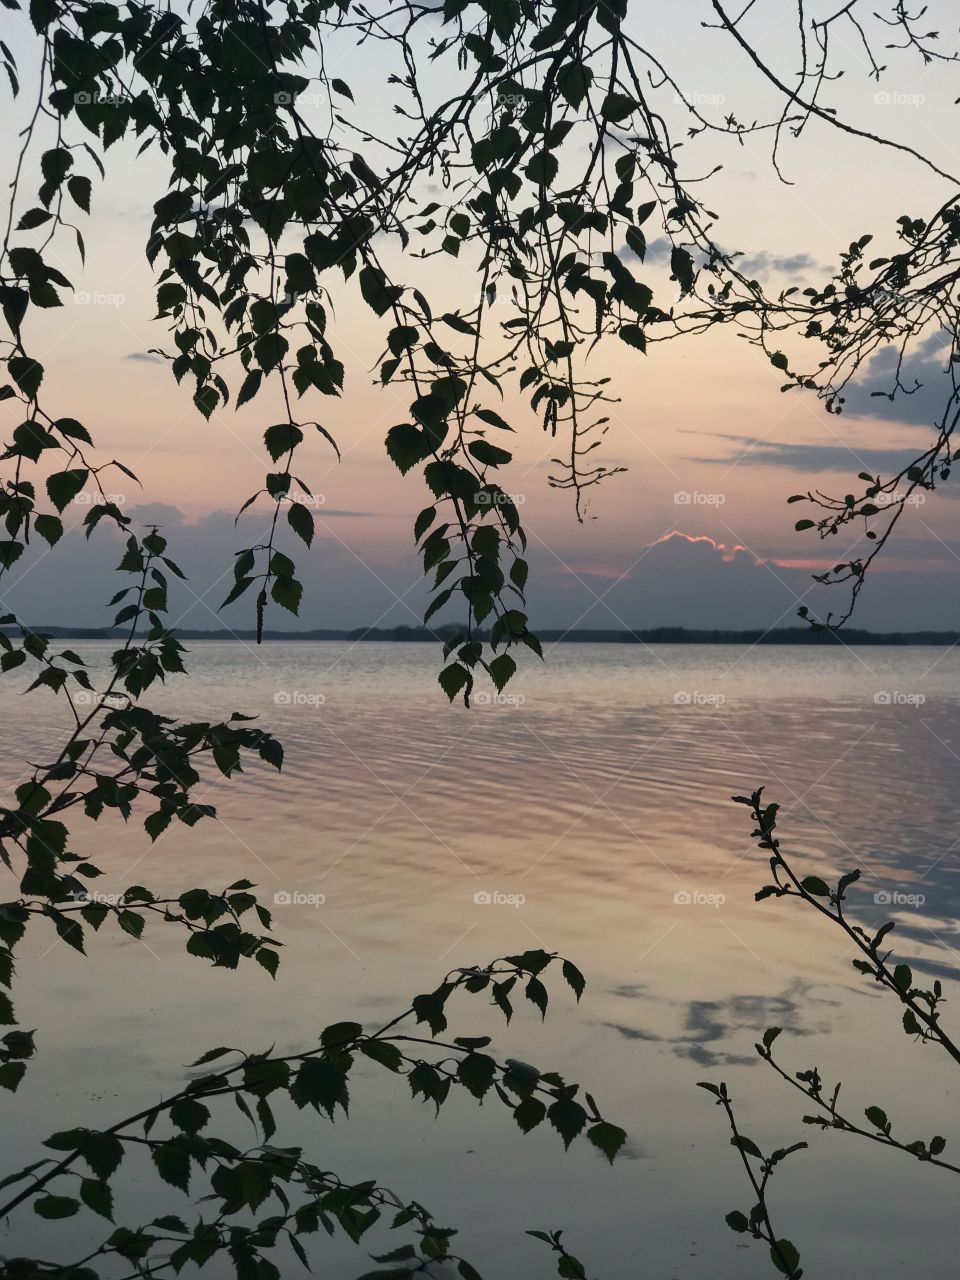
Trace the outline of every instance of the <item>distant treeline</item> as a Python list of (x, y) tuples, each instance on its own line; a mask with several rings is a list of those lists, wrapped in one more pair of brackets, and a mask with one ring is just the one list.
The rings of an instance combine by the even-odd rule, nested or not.
[[(815, 629), (811, 626), (765, 630), (706, 630), (666, 627), (628, 632), (608, 632), (602, 637), (608, 641), (618, 640), (630, 643), (709, 644), (827, 645), (919, 645), (940, 646), (956, 644), (960, 639), (960, 631), (873, 632), (865, 629), (844, 628), (838, 632), (823, 628)], [(592, 639), (602, 633), (572, 633), (570, 637), (580, 640)]]
[[(801, 645), (909, 645), (950, 646), (960, 642), (960, 631), (873, 632), (861, 629), (844, 629), (840, 632), (802, 627), (745, 630), (691, 629), (680, 627), (659, 627), (632, 631), (601, 629), (543, 630), (537, 633), (544, 643), (587, 643)], [(398, 626), (393, 628), (321, 629), (302, 631), (264, 631), (263, 638), (268, 641), (328, 641), (433, 642), (449, 640), (461, 634), (462, 629), (454, 625), (443, 625), (436, 628)], [(83, 628), (51, 625), (31, 627), (32, 631), (59, 639), (126, 639), (127, 631), (116, 628)], [(177, 636), (184, 640), (230, 640), (256, 642), (254, 630), (224, 630), (177, 629)], [(2, 627), (0, 634), (11, 635), (18, 634), (8, 627)]]

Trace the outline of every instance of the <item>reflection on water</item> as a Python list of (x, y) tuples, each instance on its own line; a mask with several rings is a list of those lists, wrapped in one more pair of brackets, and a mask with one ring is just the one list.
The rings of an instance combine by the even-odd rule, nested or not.
[[(498, 1280), (548, 1276), (551, 1267), (523, 1231), (560, 1225), (601, 1280), (641, 1277), (736, 1280), (769, 1274), (769, 1261), (723, 1226), (724, 1213), (748, 1205), (721, 1118), (695, 1081), (726, 1078), (748, 1134), (771, 1148), (808, 1136), (813, 1145), (782, 1172), (778, 1227), (798, 1241), (809, 1276), (849, 1276), (836, 1262), (857, 1239), (858, 1276), (952, 1275), (953, 1251), (941, 1228), (948, 1189), (924, 1167), (888, 1168), (839, 1135), (803, 1132), (801, 1106), (756, 1059), (752, 1046), (769, 1024), (784, 1026), (782, 1061), (843, 1078), (850, 1112), (878, 1103), (911, 1135), (952, 1131), (938, 1107), (949, 1081), (939, 1060), (906, 1040), (892, 1007), (853, 972), (844, 938), (791, 902), (752, 900), (768, 869), (750, 839), (749, 815), (728, 798), (763, 782), (781, 805), (784, 849), (828, 878), (859, 865), (865, 871), (850, 908), (866, 926), (896, 917), (899, 951), (926, 973), (957, 978), (958, 857), (956, 765), (960, 759), (960, 651), (560, 645), (511, 688), (512, 701), (448, 708), (435, 685), (436, 653), (429, 645), (195, 643), (191, 678), (160, 693), (163, 710), (191, 717), (256, 711), (287, 746), (283, 776), (258, 767), (233, 784), (209, 780), (220, 820), (169, 831), (152, 846), (140, 828), (79, 827), (76, 847), (98, 853), (106, 893), (139, 881), (159, 890), (251, 878), (270, 902), (285, 946), (279, 980), (209, 971), (154, 927), (143, 941), (102, 937), (85, 961), (36, 930), (17, 998), (23, 1024), (38, 1027), (41, 1056), (19, 1095), (5, 1165), (15, 1164), (29, 1133), (75, 1123), (78, 1094), (89, 1124), (105, 1124), (182, 1077), (184, 1065), (211, 1044), (298, 1047), (342, 1016), (382, 1022), (451, 968), (537, 945), (572, 956), (590, 980), (579, 1010), (559, 991), (544, 1026), (526, 1013), (507, 1030), (490, 1018), (501, 1052), (581, 1078), (631, 1135), (628, 1160), (609, 1170), (591, 1150), (561, 1151), (555, 1135), (537, 1131), (523, 1139), (508, 1116), (458, 1103), (439, 1119), (372, 1074), (356, 1091), (352, 1123), (294, 1133), (348, 1177), (378, 1176), (464, 1230), (464, 1250)], [(43, 759), (62, 724), (52, 695), (20, 700), (7, 676), (0, 691), (0, 722), (28, 759)], [(332, 1247), (329, 1277), (363, 1272), (352, 1252)], [(152, 1179), (125, 1187), (134, 1216)], [(463, 1031), (474, 1032), (478, 1011), (465, 1007)], [(87, 646), (102, 663), (111, 645)]]

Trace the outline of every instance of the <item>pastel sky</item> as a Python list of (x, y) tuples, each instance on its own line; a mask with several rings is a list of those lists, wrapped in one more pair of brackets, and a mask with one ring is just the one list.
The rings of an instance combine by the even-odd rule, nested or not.
[[(556, 447), (517, 394), (502, 409), (517, 425), (516, 460), (501, 482), (518, 499), (531, 542), (531, 615), (541, 626), (789, 626), (799, 598), (811, 604), (810, 571), (845, 558), (838, 538), (825, 549), (814, 535), (793, 532), (798, 510), (786, 497), (811, 486), (843, 494), (858, 471), (889, 470), (926, 446), (944, 397), (944, 357), (934, 340), (914, 367), (924, 389), (883, 419), (863, 387), (840, 418), (827, 415), (813, 395), (781, 394), (779, 374), (730, 329), (710, 337), (654, 346), (646, 357), (618, 343), (596, 349), (590, 366), (611, 377), (616, 396), (602, 461), (629, 469), (593, 491), (588, 522), (578, 525), (570, 497), (547, 486)], [(143, 252), (153, 201), (165, 191), (162, 163), (123, 144), (108, 152), (108, 181), (96, 180), (84, 271), (66, 241), (49, 256), (82, 292), (33, 329), (47, 371), (46, 404), (87, 424), (104, 459), (116, 457), (138, 473), (142, 491), (117, 471), (113, 487), (136, 522), (161, 517), (175, 554), (192, 576), (179, 607), (186, 625), (215, 627), (235, 547), (247, 545), (267, 510), (258, 505), (235, 531), (232, 517), (263, 479), (262, 431), (283, 415), (265, 393), (237, 413), (230, 405), (205, 422), (150, 348), (169, 345), (164, 322), (153, 321), (151, 273)], [(339, 441), (341, 463), (319, 435), (307, 444), (297, 470), (317, 494), (315, 546), (296, 550), (306, 587), (300, 626), (417, 623), (426, 601), (412, 539), (412, 519), (428, 497), (416, 472), (401, 478), (383, 454), (386, 430), (407, 418), (405, 391), (373, 385), (383, 335), (364, 306), (347, 291), (338, 297), (334, 344), (346, 366), (346, 391), (339, 401), (317, 396), (309, 409)], [(849, 137), (813, 120), (798, 140), (786, 139), (781, 159), (788, 186), (771, 171), (769, 133), (733, 140), (710, 135), (690, 143), (685, 161), (689, 174), (723, 167), (708, 183), (720, 243), (743, 252), (752, 271), (772, 286), (824, 282), (825, 268), (852, 239), (873, 231), (877, 256), (894, 247), (893, 224), (899, 214), (923, 215), (947, 198), (951, 187), (907, 156)], [(949, 485), (909, 513), (864, 597), (858, 623), (880, 628), (959, 627), (960, 508)], [(945, 70), (897, 53), (879, 87), (868, 76), (862, 50), (849, 40), (846, 78), (830, 97), (856, 123), (927, 151), (943, 169), (960, 174), (954, 94)], [(705, 113), (751, 120), (769, 113), (772, 99), (756, 72), (722, 33), (700, 28), (710, 6), (691, 0), (679, 21), (660, 13), (649, 39)], [(82, 550), (69, 535), (51, 555), (28, 554), (14, 572), (3, 602), (34, 622), (105, 623), (113, 545), (109, 532), (99, 538), (92, 579), (81, 574)], [(792, 64), (792, 6), (760, 8), (753, 34), (784, 75)], [(477, 289), (466, 266), (427, 269), (431, 288), (448, 289), (452, 306)], [(377, 83), (378, 57), (344, 52), (336, 69), (355, 89)], [(654, 242), (646, 264), (630, 264), (659, 299), (671, 296), (661, 248)], [(6, 34), (26, 72), (37, 51), (16, 14), (5, 15)], [(663, 105), (680, 137), (688, 116), (667, 90)], [(219, 616), (237, 626), (253, 625), (245, 602)], [(5, 402), (3, 428), (11, 431), (19, 417)], [(297, 625), (275, 610), (272, 626)], [(30, 89), (14, 110), (24, 119)]]

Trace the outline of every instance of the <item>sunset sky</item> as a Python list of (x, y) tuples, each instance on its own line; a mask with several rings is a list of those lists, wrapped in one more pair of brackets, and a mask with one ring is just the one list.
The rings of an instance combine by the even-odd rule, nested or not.
[[(587, 524), (576, 523), (571, 496), (548, 488), (547, 477), (556, 448), (518, 394), (502, 409), (518, 426), (515, 461), (500, 483), (518, 498), (530, 540), (532, 620), (542, 626), (790, 626), (800, 597), (812, 605), (809, 571), (845, 558), (838, 538), (825, 550), (814, 534), (793, 532), (799, 510), (786, 497), (813, 486), (842, 495), (860, 470), (889, 471), (926, 446), (944, 397), (943, 355), (934, 338), (914, 368), (924, 389), (882, 420), (867, 386), (852, 395), (844, 417), (828, 416), (813, 395), (781, 394), (779, 373), (730, 329), (703, 339), (653, 346), (647, 356), (613, 342), (593, 351), (590, 367), (610, 375), (617, 395), (602, 461), (629, 469), (593, 491)], [(139, 475), (142, 492), (119, 472), (111, 486), (135, 521), (160, 518), (192, 583), (179, 602), (184, 625), (216, 627), (235, 547), (249, 545), (267, 518), (261, 505), (233, 528), (233, 515), (263, 480), (262, 431), (282, 416), (267, 392), (239, 412), (223, 407), (206, 423), (150, 348), (168, 345), (164, 322), (153, 321), (151, 273), (143, 252), (153, 201), (165, 191), (162, 161), (123, 143), (108, 152), (108, 180), (95, 179), (85, 271), (65, 240), (49, 256), (83, 293), (35, 323), (36, 349), (46, 365), (45, 404), (88, 425), (104, 460), (116, 456)], [(412, 539), (412, 520), (428, 496), (417, 473), (401, 478), (383, 454), (386, 430), (408, 417), (405, 391), (372, 385), (383, 330), (351, 292), (339, 300), (333, 341), (348, 370), (343, 399), (316, 398), (306, 416), (317, 416), (341, 444), (342, 463), (318, 435), (306, 445), (296, 469), (318, 494), (313, 550), (296, 549), (306, 591), (299, 626), (417, 623), (427, 600)], [(845, 136), (813, 120), (799, 139), (786, 138), (780, 160), (789, 186), (772, 173), (767, 132), (738, 141), (709, 136), (691, 142), (686, 162), (691, 174), (724, 166), (708, 183), (720, 244), (743, 252), (752, 272), (770, 285), (821, 283), (840, 250), (864, 232), (874, 232), (877, 257), (893, 248), (896, 216), (926, 214), (950, 194), (950, 186), (905, 155)], [(856, 623), (878, 628), (959, 627), (960, 511), (950, 484), (908, 514), (867, 590)], [(949, 172), (960, 173), (954, 94), (942, 69), (896, 53), (881, 87), (868, 77), (862, 51), (850, 40), (847, 76), (830, 98), (855, 123), (918, 147)], [(769, 114), (772, 99), (756, 72), (721, 32), (700, 29), (709, 7), (697, 0), (679, 25), (660, 15), (650, 41), (707, 113), (750, 120)], [(31, 551), (11, 575), (3, 603), (31, 622), (105, 623), (114, 536), (106, 531), (95, 538), (93, 578), (79, 576), (84, 553), (69, 536), (48, 556)], [(790, 6), (773, 6), (752, 34), (785, 76), (793, 62)], [(646, 263), (631, 266), (654, 290), (655, 301), (670, 297), (662, 250), (654, 241)], [(35, 46), (24, 30), (13, 42), (28, 85), (17, 109), (25, 120)], [(444, 267), (453, 299), (473, 296), (476, 284), (463, 263)], [(685, 111), (666, 89), (663, 103), (679, 138), (684, 133)], [(252, 626), (252, 605), (242, 602), (219, 617), (236, 626)], [(297, 621), (275, 609), (268, 625), (291, 628)], [(1, 406), (7, 433), (19, 419), (9, 401)], [(379, 53), (363, 63), (372, 84)], [(838, 587), (826, 607), (846, 602)]]

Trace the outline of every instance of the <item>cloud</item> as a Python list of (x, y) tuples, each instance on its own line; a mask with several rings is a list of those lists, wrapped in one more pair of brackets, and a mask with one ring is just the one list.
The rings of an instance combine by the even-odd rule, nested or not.
[[(531, 552), (530, 613), (541, 628), (559, 627), (648, 629), (663, 626), (716, 629), (762, 629), (801, 625), (795, 610), (803, 602), (818, 616), (847, 606), (846, 587), (826, 587), (813, 583), (810, 568), (788, 566), (740, 545), (733, 536), (711, 538), (675, 530), (653, 543), (638, 549), (631, 560), (616, 573), (578, 570), (575, 547), (554, 549), (559, 561)], [(960, 629), (960, 607), (949, 584), (956, 583), (957, 564), (946, 554), (936, 566), (926, 570), (914, 565), (908, 573), (885, 568), (882, 559), (869, 575), (853, 624), (878, 630)], [(819, 558), (825, 552), (819, 540), (798, 537), (794, 555)]]
[(889, 393), (894, 386), (898, 356), (898, 350), (891, 346), (879, 350), (869, 360), (858, 377), (850, 382), (845, 390), (844, 414), (857, 418), (875, 418), (924, 427), (932, 432), (942, 420), (954, 394), (953, 380), (950, 373), (951, 336), (944, 331), (932, 334), (921, 342), (904, 362), (900, 372), (900, 381), (907, 390), (897, 392), (894, 401), (873, 392)]
[[(398, 558), (389, 544), (375, 555), (326, 529), (328, 513), (321, 508), (315, 511), (316, 534), (309, 550), (283, 525), (281, 548), (295, 560), (297, 575), (305, 586), (300, 618), (270, 604), (267, 614), (268, 629), (352, 628), (364, 625), (418, 625), (428, 600), (415, 554)], [(250, 630), (255, 624), (253, 587), (239, 600), (221, 612), (220, 607), (230, 588), (236, 551), (267, 541), (271, 512), (251, 509), (235, 525), (233, 513), (214, 512), (191, 523), (174, 505), (152, 503), (124, 508), (138, 531), (155, 522), (168, 540), (168, 554), (185, 572), (188, 580), (170, 579), (170, 622), (185, 628), (216, 629), (226, 626)], [(15, 612), (26, 622), (97, 627), (111, 624), (114, 610), (106, 608), (106, 600), (133, 579), (116, 571), (125, 539), (104, 523), (88, 542), (75, 524), (51, 553), (35, 539), (4, 583), (0, 606)]]
[(145, 362), (159, 364), (165, 363), (160, 357), (150, 353), (144, 352), (132, 352), (123, 357), (126, 361)]
[(874, 474), (888, 475), (897, 473), (916, 459), (916, 450), (889, 448), (862, 448), (838, 444), (808, 444), (756, 439), (746, 436), (723, 434), (711, 438), (729, 442), (732, 446), (727, 454), (717, 457), (697, 457), (694, 461), (729, 465), (764, 466), (782, 467), (803, 472), (843, 472), (867, 470)]
[(743, 273), (751, 277), (766, 275), (774, 272), (793, 275), (799, 272), (814, 270), (818, 272), (829, 271), (829, 267), (821, 266), (809, 253), (798, 253), (782, 255), (771, 254), (766, 251), (761, 251), (756, 253), (739, 256), (735, 259), (736, 266)]
[[(717, 513), (718, 537), (675, 530), (632, 551), (585, 549), (581, 535), (548, 547), (538, 538), (530, 542), (529, 612), (536, 628), (624, 629), (681, 626), (692, 628), (743, 629), (797, 626), (796, 608), (801, 601), (820, 614), (847, 604), (844, 589), (815, 586), (807, 568), (791, 567), (744, 546), (726, 529)], [(266, 627), (279, 630), (346, 629), (363, 626), (419, 625), (430, 597), (414, 549), (384, 532), (380, 541), (356, 540), (352, 521), (336, 533), (322, 511), (316, 512), (317, 532), (310, 550), (284, 532), (283, 551), (293, 556), (305, 590), (299, 618), (270, 604)], [(169, 553), (188, 575), (188, 583), (170, 579), (170, 622), (185, 628), (254, 627), (254, 587), (227, 609), (219, 609), (230, 587), (235, 551), (267, 540), (270, 513), (251, 510), (235, 526), (232, 514), (217, 512), (190, 523), (177, 508), (161, 503), (129, 508), (136, 524), (158, 522), (169, 541)], [(13, 570), (0, 595), (0, 607), (17, 613), (25, 622), (100, 627), (113, 621), (106, 601), (132, 578), (116, 572), (124, 541), (111, 527), (100, 527), (88, 544), (75, 525), (51, 553), (34, 541)], [(873, 569), (854, 624), (881, 630), (960, 627), (960, 593), (953, 588), (959, 570), (947, 552), (940, 565), (913, 562), (910, 573)], [(797, 537), (796, 555), (821, 555), (821, 543)], [(463, 611), (451, 606), (437, 614), (437, 622), (461, 620)]]
[[(731, 254), (737, 269), (749, 278), (765, 276), (775, 273), (790, 275), (812, 270), (821, 273), (832, 273), (832, 267), (819, 264), (809, 253), (778, 254), (763, 250), (748, 254)], [(667, 237), (661, 237), (648, 244), (644, 260), (648, 264), (669, 264), (673, 245)], [(697, 266), (703, 266), (708, 259), (703, 254), (695, 254)], [(619, 254), (623, 257), (636, 257), (632, 250), (625, 246)]]

